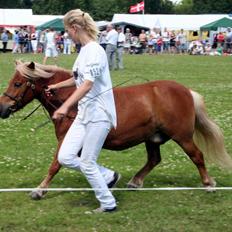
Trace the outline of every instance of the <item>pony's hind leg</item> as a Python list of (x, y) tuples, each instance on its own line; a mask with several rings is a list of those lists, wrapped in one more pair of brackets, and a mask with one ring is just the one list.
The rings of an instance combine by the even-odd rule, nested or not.
[(151, 141), (147, 141), (145, 142), (147, 153), (147, 161), (143, 168), (139, 171), (136, 174), (129, 182), (127, 185), (130, 188), (138, 188), (143, 186), (143, 182), (145, 177), (155, 166), (159, 164), (161, 160), (160, 151), (160, 144), (157, 144)]
[(201, 151), (199, 149), (195, 144), (192, 139), (185, 141), (181, 141), (181, 143), (178, 143), (183, 149), (188, 156), (189, 156), (192, 161), (196, 166), (198, 169), (202, 182), (205, 187), (214, 187), (216, 186), (216, 182), (209, 176), (207, 171), (206, 168), (203, 155)]

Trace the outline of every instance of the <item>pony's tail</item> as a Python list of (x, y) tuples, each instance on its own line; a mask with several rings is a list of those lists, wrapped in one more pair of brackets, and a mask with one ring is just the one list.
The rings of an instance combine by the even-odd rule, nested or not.
[(224, 168), (232, 170), (232, 158), (227, 152), (225, 148), (224, 141), (224, 137), (222, 132), (218, 125), (209, 118), (206, 111), (203, 99), (201, 95), (191, 90), (191, 93), (193, 97), (194, 102), (194, 106), (196, 115), (195, 124), (194, 141), (203, 153), (206, 160), (214, 163), (219, 165)]

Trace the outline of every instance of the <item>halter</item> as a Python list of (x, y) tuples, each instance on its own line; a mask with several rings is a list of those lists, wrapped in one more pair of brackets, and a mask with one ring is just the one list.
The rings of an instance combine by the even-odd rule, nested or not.
[(13, 101), (16, 103), (13, 106), (12, 104), (11, 110), (14, 111), (21, 107), (22, 105), (23, 107), (23, 99), (28, 90), (31, 89), (34, 95), (35, 83), (33, 81), (29, 80), (23, 84), (20, 88), (23, 88), (22, 94), (21, 94), (18, 96), (13, 96), (6, 92), (3, 93), (3, 95), (9, 98)]

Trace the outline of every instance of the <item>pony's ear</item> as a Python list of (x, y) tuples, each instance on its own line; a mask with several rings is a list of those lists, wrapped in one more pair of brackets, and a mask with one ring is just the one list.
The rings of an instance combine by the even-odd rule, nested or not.
[(31, 62), (27, 67), (30, 69), (34, 70), (35, 68), (35, 63), (33, 62)]
[(15, 64), (16, 66), (21, 64), (23, 63), (19, 60), (15, 60)]

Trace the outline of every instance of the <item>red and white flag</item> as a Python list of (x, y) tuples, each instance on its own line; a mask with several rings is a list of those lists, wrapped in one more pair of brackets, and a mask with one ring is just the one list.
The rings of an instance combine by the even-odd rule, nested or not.
[(128, 11), (131, 13), (136, 13), (142, 11), (144, 11), (144, 1), (141, 2), (136, 4), (137, 5), (130, 6), (130, 10)]

